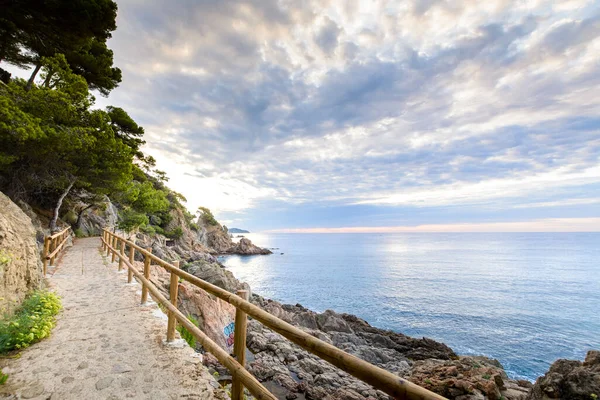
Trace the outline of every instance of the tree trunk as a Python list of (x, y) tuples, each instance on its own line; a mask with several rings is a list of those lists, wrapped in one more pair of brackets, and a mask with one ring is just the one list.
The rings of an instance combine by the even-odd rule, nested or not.
[(74, 178), (70, 183), (66, 190), (65, 190), (59, 198), (55, 207), (52, 220), (50, 221), (50, 225), (49, 227), (51, 232), (55, 232), (60, 209), (62, 205), (64, 198), (66, 197), (73, 186), (76, 180)]
[(28, 81), (26, 86), (26, 90), (29, 91), (32, 87), (34, 80), (37, 74), (41, 68), (41, 62), (40, 64), (36, 64), (35, 68)]
[(45, 80), (42, 86), (49, 87), (50, 82), (53, 75), (54, 75), (54, 71), (53, 73), (52, 69), (49, 69)]
[(91, 204), (87, 206), (79, 211), (76, 223), (75, 225), (76, 229), (80, 229), (81, 228), (80, 223), (81, 225), (81, 219), (83, 212), (92, 207), (96, 205), (95, 204)]

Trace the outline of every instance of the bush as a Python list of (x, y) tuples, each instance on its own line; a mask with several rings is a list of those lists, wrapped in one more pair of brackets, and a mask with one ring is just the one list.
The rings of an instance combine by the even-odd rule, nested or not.
[(82, 229), (79, 228), (74, 230), (74, 233), (77, 238), (81, 238), (85, 237), (85, 235), (82, 230)]
[(44, 291), (36, 291), (27, 297), (13, 316), (0, 322), (0, 352), (7, 352), (16, 349), (22, 349), (48, 336), (55, 325), (55, 317), (61, 309), (61, 304), (60, 299), (55, 293)]
[(151, 235), (156, 233), (155, 228), (151, 225), (144, 225), (140, 226), (140, 231), (146, 234)]
[(180, 239), (183, 235), (183, 231), (181, 227), (177, 227), (172, 230), (164, 233), (165, 236), (171, 239)]
[(119, 229), (121, 229), (127, 232), (130, 232), (136, 228), (150, 223), (146, 214), (129, 209), (120, 213), (121, 219), (118, 224)]
[[(196, 345), (196, 337), (183, 326), (179, 324), (178, 323), (177, 328), (177, 329), (183, 339), (187, 342), (189, 346), (195, 349)], [(198, 322), (193, 316), (189, 315), (187, 317), (189, 321), (193, 323), (196, 326), (198, 326)]]
[(199, 229), (199, 228), (198, 224), (194, 223), (190, 223), (189, 225), (190, 229), (194, 231), (198, 231)]
[(201, 214), (202, 219), (206, 224), (214, 226), (218, 225), (218, 221), (217, 221), (212, 213), (208, 208), (204, 207), (199, 207), (198, 210)]

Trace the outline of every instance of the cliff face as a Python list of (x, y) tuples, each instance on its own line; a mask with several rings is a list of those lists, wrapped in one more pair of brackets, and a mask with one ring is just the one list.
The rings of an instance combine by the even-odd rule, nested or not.
[(41, 274), (42, 268), (39, 251), (36, 242), (36, 231), (29, 217), (14, 203), (4, 194), (0, 192), (0, 311), (12, 312), (20, 303), (28, 292), (40, 287), (42, 280)]

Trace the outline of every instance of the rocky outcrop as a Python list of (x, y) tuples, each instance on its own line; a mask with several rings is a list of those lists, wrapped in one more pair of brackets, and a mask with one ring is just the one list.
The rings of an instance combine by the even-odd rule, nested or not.
[(245, 238), (241, 238), (239, 242), (228, 249), (226, 252), (227, 253), (245, 255), (263, 255), (272, 254), (272, 252), (265, 248), (261, 248), (253, 244), (249, 239)]
[(514, 381), (509, 379), (501, 365), (498, 361), (484, 357), (461, 357), (453, 360), (425, 359), (415, 362), (408, 379), (417, 384), (450, 399), (471, 400), (489, 399), (494, 400), (524, 400), (531, 386), (529, 381)]
[(29, 217), (14, 203), (4, 194), (0, 192), (0, 312), (11, 312), (23, 299), (29, 291), (39, 288), (42, 280), (40, 254), (36, 242), (36, 232)]
[(546, 400), (555, 399), (588, 400), (600, 398), (600, 351), (589, 351), (584, 362), (560, 359), (553, 363), (548, 372), (543, 376), (538, 378), (527, 400)]
[(117, 209), (107, 196), (104, 196), (101, 201), (90, 206), (91, 205), (80, 204), (78, 208), (82, 208), (81, 213), (75, 221), (75, 224), (78, 234), (85, 236), (100, 236), (104, 228), (116, 226), (118, 216), (118, 211)]

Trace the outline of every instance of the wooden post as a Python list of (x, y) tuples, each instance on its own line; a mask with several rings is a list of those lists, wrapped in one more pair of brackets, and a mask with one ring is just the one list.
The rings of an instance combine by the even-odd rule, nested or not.
[(120, 245), (120, 254), (119, 261), (118, 270), (121, 271), (123, 267), (123, 263), (125, 246), (125, 241), (122, 241)]
[(107, 231), (106, 234), (106, 257), (108, 257), (110, 253), (110, 250), (109, 245), (113, 244), (112, 243), (112, 238), (111, 233)]
[[(172, 272), (170, 274), (170, 301), (173, 306), (177, 307), (178, 288), (179, 280), (179, 276)], [(167, 342), (172, 342), (175, 338), (176, 324), (177, 322), (174, 313), (168, 310), (168, 321), (167, 338)], [(172, 265), (179, 268), (180, 262), (175, 260)]]
[(43, 257), (43, 275), (46, 276), (48, 262), (47, 258), (48, 252), (49, 254), (50, 238), (45, 236), (44, 240)]
[[(134, 266), (134, 264), (135, 248), (132, 246), (130, 246), (129, 255), (129, 261), (132, 266)], [(128, 268), (128, 278), (127, 282), (130, 283), (132, 282), (133, 272), (131, 268)]]
[(103, 229), (102, 234), (102, 241), (101, 250), (104, 251), (105, 249), (106, 232)]
[[(144, 265), (144, 277), (149, 280), (150, 272), (150, 264), (151, 260), (149, 256), (145, 254)], [(142, 304), (146, 303), (148, 295), (148, 287), (144, 284), (143, 283), (142, 292), (141, 302)], [(148, 252), (152, 252), (152, 247), (145, 248)]]
[[(50, 251), (53, 252), (56, 248), (56, 239), (58, 238), (54, 238), (52, 239), (51, 240)], [(54, 255), (50, 260), (50, 265), (52, 266), (54, 265), (55, 257)]]
[(114, 251), (112, 252), (111, 263), (114, 263), (115, 261), (116, 256), (116, 252), (118, 249), (119, 239), (115, 236), (113, 236), (113, 245)]
[[(234, 355), (239, 364), (245, 367), (246, 336), (247, 328), (247, 318), (246, 313), (236, 307), (234, 335)], [(233, 376), (231, 395), (232, 400), (243, 400), (244, 398), (243, 391), (244, 393), (244, 388), (240, 379)], [(248, 301), (249, 297), (248, 291), (244, 290), (239, 290), (235, 293), (244, 300)]]

